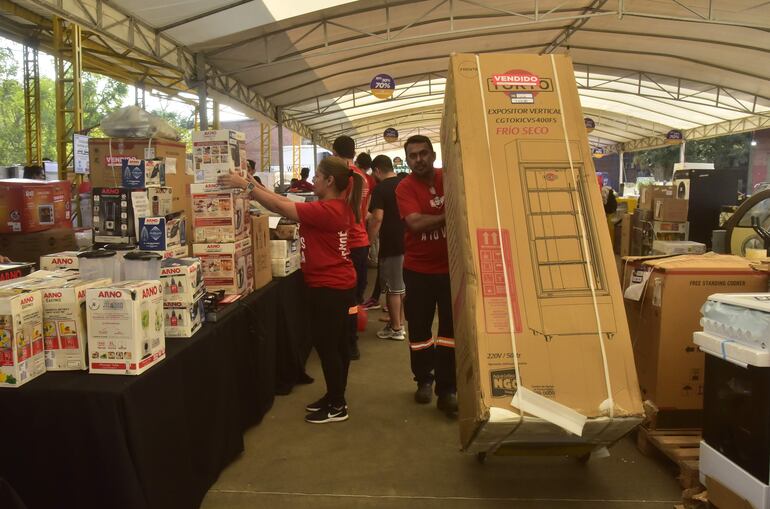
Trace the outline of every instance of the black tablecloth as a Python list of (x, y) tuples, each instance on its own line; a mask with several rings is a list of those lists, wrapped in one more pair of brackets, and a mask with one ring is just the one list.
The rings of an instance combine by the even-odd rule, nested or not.
[(214, 324), (208, 324), (191, 339), (167, 339), (167, 358), (140, 376), (90, 375), (84, 372), (50, 372), (17, 389), (0, 389), (0, 426), (4, 443), (0, 457), (0, 478), (6, 479), (29, 509), (74, 508), (188, 509), (196, 508), (223, 468), (243, 450), (242, 431), (259, 422), (272, 405), (277, 384), (285, 390), (302, 380), (304, 361), (309, 351), (304, 333), (295, 323), (305, 323), (301, 318), (289, 319), (292, 308), (296, 313), (302, 286), (301, 273), (273, 282), (237, 303), (238, 309)]

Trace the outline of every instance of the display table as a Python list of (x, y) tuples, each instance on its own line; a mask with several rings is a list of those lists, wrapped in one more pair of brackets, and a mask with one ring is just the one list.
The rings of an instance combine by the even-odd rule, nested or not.
[[(102, 507), (134, 509), (196, 509), (222, 469), (243, 450), (243, 430), (259, 422), (272, 405), (277, 382), (285, 389), (302, 380), (304, 360), (309, 349), (302, 331), (289, 323), (304, 323), (300, 314), (302, 279), (300, 273), (273, 282), (235, 304), (238, 308), (217, 323), (205, 325), (192, 339), (167, 339), (167, 359), (140, 376), (91, 375), (84, 372), (50, 372), (18, 389), (0, 389), (0, 427), (3, 437), (0, 474), (14, 489), (29, 509), (48, 509), (58, 507)], [(285, 320), (293, 313), (297, 320)]]

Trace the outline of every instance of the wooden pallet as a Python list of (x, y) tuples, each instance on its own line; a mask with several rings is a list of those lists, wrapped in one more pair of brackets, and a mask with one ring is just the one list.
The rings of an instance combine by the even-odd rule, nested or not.
[(637, 433), (637, 446), (642, 453), (650, 457), (657, 451), (673, 461), (679, 470), (678, 480), (683, 489), (696, 488), (700, 486), (699, 475), (699, 447), (702, 436), (701, 429), (650, 429), (640, 426)]

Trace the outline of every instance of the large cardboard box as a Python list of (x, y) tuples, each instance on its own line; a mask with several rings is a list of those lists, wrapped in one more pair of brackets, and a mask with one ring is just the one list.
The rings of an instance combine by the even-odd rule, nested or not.
[(272, 280), (271, 250), (269, 221), (267, 216), (251, 216), (252, 243), (252, 247), (254, 271), (254, 289), (256, 290), (265, 286)]
[(480, 55), (454, 54), (451, 58), (442, 129), (445, 192), (456, 353), (461, 445), (470, 452), (484, 451), (509, 443), (578, 443), (593, 447), (612, 443), (638, 424), (643, 413), (619, 282), (570, 59), (563, 55)]
[(673, 197), (671, 198), (662, 198), (654, 200), (653, 205), (653, 218), (655, 221), (678, 222), (686, 222), (688, 217), (688, 209), (689, 201)]
[(0, 253), (15, 261), (38, 263), (41, 256), (51, 253), (77, 249), (77, 245), (74, 230), (69, 227), (57, 228), (32, 233), (0, 234)]
[(203, 279), (207, 290), (224, 290), (226, 294), (248, 294), (253, 288), (253, 258), (251, 250), (251, 238), (246, 238), (233, 243), (223, 243), (193, 244), (193, 256), (200, 258), (203, 269)]
[(248, 213), (248, 203), (245, 194), (230, 189), (222, 190), (215, 184), (194, 184), (190, 186), (192, 202), (193, 242), (199, 243), (214, 242), (233, 242), (248, 236), (250, 223)]
[(657, 185), (653, 184), (640, 187), (640, 196), (638, 204), (638, 208), (648, 210), (653, 209), (654, 203), (657, 200), (668, 198), (676, 198), (677, 195), (673, 186), (669, 185)]
[(0, 233), (26, 233), (43, 231), (56, 227), (71, 227), (71, 198), (70, 183), (66, 181), (45, 181), (25, 179), (7, 179), (0, 182)]
[(165, 358), (166, 354), (164, 326), (163, 289), (159, 281), (129, 281), (86, 290), (89, 365), (89, 373), (128, 375), (139, 375)]
[(697, 410), (702, 408), (704, 375), (704, 355), (692, 341), (693, 333), (700, 330), (700, 309), (710, 295), (716, 293), (746, 293), (767, 291), (767, 274), (752, 269), (748, 260), (740, 257), (710, 253), (703, 255), (684, 255), (668, 257), (631, 258), (624, 260), (625, 305), (634, 347), (634, 353), (643, 397), (652, 401), (662, 410)]
[(21, 293), (11, 290), (0, 290), (0, 387), (18, 387), (46, 372), (44, 358), (42, 294), (39, 290)]

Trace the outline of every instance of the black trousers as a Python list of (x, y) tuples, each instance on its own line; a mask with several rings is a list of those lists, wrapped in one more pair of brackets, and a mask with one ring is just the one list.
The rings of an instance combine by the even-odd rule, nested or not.
[(313, 345), (317, 350), (321, 363), (327, 390), (326, 394), (328, 402), (334, 406), (346, 405), (345, 392), (350, 362), (350, 345), (348, 323), (348, 310), (354, 303), (355, 289), (342, 290), (327, 288), (307, 288), (306, 301), (310, 333)]
[[(406, 290), (404, 305), (405, 315), (408, 325), (411, 366), (415, 381), (419, 383), (431, 383), (435, 380), (435, 392), (439, 395), (456, 392), (454, 337), (449, 274), (425, 274), (404, 269), (403, 273)], [(437, 336), (434, 340), (432, 329), (435, 314), (437, 307), (439, 320)]]
[(368, 245), (363, 247), (352, 248), (350, 251), (350, 258), (354, 266), (356, 273), (356, 304), (363, 302), (364, 294), (367, 284), (367, 265), (369, 249)]

